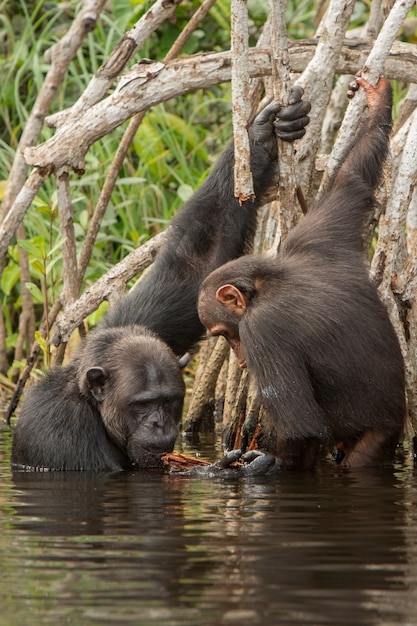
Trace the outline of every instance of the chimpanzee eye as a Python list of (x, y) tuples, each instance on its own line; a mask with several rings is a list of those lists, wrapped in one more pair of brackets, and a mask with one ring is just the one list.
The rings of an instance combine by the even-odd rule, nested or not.
[(216, 337), (220, 336), (225, 338), (228, 342), (229, 334), (226, 329), (213, 327), (213, 329), (208, 332), (208, 336), (211, 337)]

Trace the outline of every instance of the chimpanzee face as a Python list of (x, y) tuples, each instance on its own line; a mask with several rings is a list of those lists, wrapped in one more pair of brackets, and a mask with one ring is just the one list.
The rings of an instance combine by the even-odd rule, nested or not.
[(111, 358), (104, 366), (90, 368), (86, 373), (90, 390), (97, 402), (106, 429), (109, 435), (119, 446), (125, 450), (133, 463), (140, 467), (160, 467), (162, 454), (172, 451), (179, 431), (179, 424), (181, 420), (185, 387), (178, 360), (168, 347), (157, 338), (144, 336), (125, 338), (114, 347)]
[(156, 369), (154, 365), (147, 363), (144, 378), (140, 379), (142, 384), (135, 389), (136, 392), (129, 397), (125, 412), (126, 417), (127, 445), (128, 454), (132, 461), (142, 467), (148, 467), (159, 466), (161, 454), (172, 451), (178, 435), (182, 412), (185, 389), (183, 379), (178, 365), (176, 363), (177, 372), (167, 373), (167, 370)]

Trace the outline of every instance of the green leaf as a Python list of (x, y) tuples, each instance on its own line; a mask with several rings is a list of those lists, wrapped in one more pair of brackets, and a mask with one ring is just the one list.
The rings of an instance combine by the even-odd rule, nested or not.
[(3, 272), (1, 282), (1, 289), (5, 295), (10, 295), (11, 292), (16, 283), (19, 281), (20, 275), (20, 268), (17, 264), (13, 264), (6, 267)]
[(31, 265), (34, 270), (38, 272), (42, 277), (45, 273), (45, 268), (43, 263), (44, 262), (38, 259), (36, 259), (31, 261)]
[(31, 293), (32, 297), (36, 303), (44, 304), (44, 299), (41, 291), (38, 286), (33, 283), (26, 282), (26, 286), (30, 293)]
[(49, 257), (53, 255), (58, 249), (62, 248), (63, 243), (65, 242), (67, 238), (65, 237), (63, 237), (58, 240), (48, 253), (47, 256)]
[(62, 257), (58, 256), (57, 257), (48, 263), (47, 267), (46, 268), (46, 275), (48, 276), (56, 263), (62, 259), (60, 258)]
[(43, 250), (42, 250), (40, 246), (38, 246), (27, 240), (18, 240), (18, 245), (22, 248), (26, 250), (28, 252), (35, 258), (39, 259), (43, 259), (44, 257), (45, 256), (41, 253), (45, 251)]
[(44, 354), (48, 353), (48, 347), (47, 340), (43, 337), (42, 336), (39, 331), (35, 331), (35, 339)]

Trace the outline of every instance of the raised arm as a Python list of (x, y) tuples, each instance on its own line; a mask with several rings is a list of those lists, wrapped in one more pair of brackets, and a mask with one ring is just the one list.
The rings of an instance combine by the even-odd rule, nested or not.
[(295, 236), (291, 233), (285, 244), (285, 251), (289, 253), (312, 250), (324, 252), (333, 258), (352, 252), (356, 253), (362, 246), (363, 227), (369, 217), (374, 204), (374, 190), (382, 178), (383, 166), (389, 147), (389, 135), (392, 125), (392, 90), (389, 81), (382, 77), (375, 88), (361, 78), (357, 78), (355, 82), (365, 90), (367, 99), (368, 111), (361, 123), (351, 144), (347, 147), (339, 167), (329, 181), (327, 187), (299, 225)]
[(110, 311), (103, 323), (107, 326), (123, 326), (129, 324), (142, 324), (154, 331), (178, 354), (188, 351), (201, 336), (203, 329), (197, 313), (197, 297), (200, 284), (210, 271), (229, 260), (242, 255), (252, 243), (256, 222), (256, 209), (265, 202), (272, 187), (278, 171), (276, 136), (291, 141), (303, 135), (308, 121), (309, 103), (301, 100), (302, 88), (295, 88), (292, 103), (284, 109), (276, 101), (269, 104), (256, 118), (251, 129), (251, 164), (254, 182), (255, 198), (240, 205), (234, 195), (234, 147), (232, 141), (225, 149), (206, 180), (184, 206), (173, 222), (170, 239), (161, 251), (153, 265), (126, 298)]

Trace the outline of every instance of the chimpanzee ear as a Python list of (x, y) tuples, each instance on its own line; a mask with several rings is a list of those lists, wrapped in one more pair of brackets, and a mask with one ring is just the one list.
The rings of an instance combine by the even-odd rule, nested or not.
[(104, 398), (104, 385), (108, 377), (108, 372), (104, 368), (98, 367), (93, 367), (87, 370), (86, 374), (89, 390), (90, 388), (91, 393), (97, 402), (102, 402)]
[(217, 301), (227, 308), (232, 312), (239, 316), (243, 316), (247, 308), (247, 303), (246, 298), (240, 290), (235, 286), (230, 284), (226, 284), (219, 288), (216, 293), (216, 297)]

